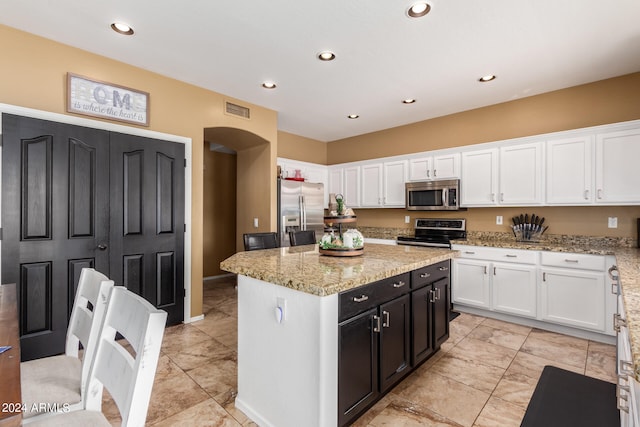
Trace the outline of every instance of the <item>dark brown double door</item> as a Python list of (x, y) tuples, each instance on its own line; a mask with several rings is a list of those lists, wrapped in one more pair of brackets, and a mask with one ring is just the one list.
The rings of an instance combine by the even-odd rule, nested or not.
[(13, 115), (2, 114), (2, 283), (17, 283), (21, 339), (22, 361), (64, 352), (66, 330), (80, 269), (92, 266), (168, 313), (167, 325), (183, 321), (184, 303), (184, 148), (181, 144)]

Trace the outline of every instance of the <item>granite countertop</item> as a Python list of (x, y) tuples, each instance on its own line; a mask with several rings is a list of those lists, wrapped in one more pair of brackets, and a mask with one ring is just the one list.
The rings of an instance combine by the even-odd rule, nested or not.
[(406, 246), (383, 245), (370, 243), (365, 245), (363, 255), (350, 257), (337, 257), (322, 255), (318, 252), (318, 245), (309, 245), (244, 252), (239, 252), (221, 262), (220, 269), (261, 280), (319, 296), (325, 296), (333, 294), (430, 265), (456, 256), (457, 251), (440, 248), (427, 248)]

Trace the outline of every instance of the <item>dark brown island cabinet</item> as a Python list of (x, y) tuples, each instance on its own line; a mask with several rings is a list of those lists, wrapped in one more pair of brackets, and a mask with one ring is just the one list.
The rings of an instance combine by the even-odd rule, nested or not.
[(435, 264), (347, 291), (339, 294), (338, 355), (338, 425), (343, 426), (348, 425), (387, 393), (389, 389), (436, 352), (449, 335), (449, 303), (450, 260)]

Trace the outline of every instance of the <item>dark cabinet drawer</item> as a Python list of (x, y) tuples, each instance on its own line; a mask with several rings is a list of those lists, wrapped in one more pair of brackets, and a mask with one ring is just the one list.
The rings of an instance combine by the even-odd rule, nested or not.
[(406, 273), (395, 276), (375, 282), (344, 292), (339, 295), (339, 323), (362, 312), (386, 302), (409, 291), (410, 283), (410, 273)]
[(441, 262), (418, 269), (411, 272), (411, 288), (416, 289), (443, 278), (450, 276), (450, 260), (446, 260)]

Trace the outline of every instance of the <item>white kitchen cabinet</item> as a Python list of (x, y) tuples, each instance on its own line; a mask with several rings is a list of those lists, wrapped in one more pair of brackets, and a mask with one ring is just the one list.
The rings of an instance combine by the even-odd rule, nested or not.
[(539, 141), (533, 143), (511, 145), (500, 147), (499, 174), (499, 195), (498, 202), (502, 205), (535, 205), (543, 203), (543, 145)]
[(596, 134), (596, 187), (595, 202), (603, 204), (640, 204), (640, 175), (638, 171), (638, 159), (640, 159), (640, 128), (618, 131)]
[(354, 166), (334, 165), (329, 167), (328, 174), (328, 194), (341, 194), (345, 201), (345, 205), (349, 208), (354, 208), (359, 206), (360, 200), (360, 170), (359, 166)]
[(550, 205), (581, 205), (593, 203), (594, 198), (593, 184), (594, 154), (594, 139), (592, 135), (575, 136), (575, 137), (546, 141), (546, 203)]
[(457, 304), (467, 305), (475, 307), (489, 309), (491, 301), (490, 299), (489, 270), (489, 262), (480, 260), (474, 260), (459, 258), (453, 258), (453, 272), (452, 276), (453, 282), (451, 290), (452, 296), (452, 301)]
[(339, 166), (330, 166), (328, 169), (328, 194), (342, 194), (344, 190), (343, 189), (343, 168)]
[(361, 167), (361, 207), (405, 207), (405, 184), (407, 177), (407, 160), (399, 160), (380, 163), (363, 164)]
[(460, 202), (462, 207), (473, 206), (495, 206), (497, 202), (498, 176), (498, 148), (463, 152), (461, 156), (461, 177), (460, 188), (461, 198)]
[(640, 385), (636, 380), (634, 375), (633, 362), (629, 332), (626, 322), (626, 317), (622, 295), (618, 295), (618, 311), (616, 323), (617, 341), (617, 377), (616, 392), (617, 404), (620, 414), (621, 427), (636, 427), (640, 426), (639, 415), (640, 403), (638, 400)]
[(452, 153), (437, 155), (428, 155), (409, 159), (409, 172), (408, 181), (417, 181), (437, 179), (454, 179), (460, 177), (460, 153)]
[(492, 294), (493, 296), (492, 307), (496, 311), (527, 317), (535, 318), (537, 314), (537, 289), (536, 285), (537, 279), (537, 269), (535, 265), (529, 265), (502, 263), (493, 263), (492, 268)]
[(324, 187), (324, 206), (328, 205), (329, 184), (328, 167), (324, 165), (288, 159), (279, 157), (277, 160), (277, 164), (281, 167), (282, 175), (284, 177), (295, 177), (295, 170), (300, 170), (301, 175), (306, 181), (314, 183), (322, 183)]

